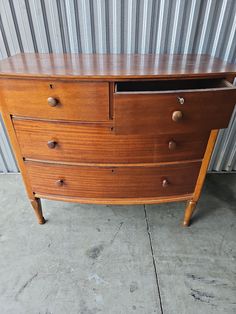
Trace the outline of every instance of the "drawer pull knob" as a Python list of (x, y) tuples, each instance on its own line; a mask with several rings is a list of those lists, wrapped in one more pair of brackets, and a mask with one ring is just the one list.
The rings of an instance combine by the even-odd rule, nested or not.
[(56, 147), (57, 143), (56, 141), (52, 140), (50, 140), (50, 142), (49, 140), (47, 144), (48, 148), (53, 149)]
[(53, 107), (57, 105), (58, 104), (58, 100), (56, 98), (50, 97), (47, 99), (49, 105)]
[(173, 151), (174, 150), (175, 150), (177, 145), (175, 141), (171, 140), (170, 142), (169, 140), (168, 146), (169, 150)]
[(174, 111), (172, 115), (172, 119), (175, 123), (176, 122), (180, 121), (183, 117), (183, 115), (181, 111)]
[(165, 178), (162, 182), (163, 189), (164, 188), (166, 188), (169, 184), (168, 180), (166, 179)]
[(183, 105), (185, 101), (183, 97), (177, 97), (178, 100), (181, 105)]
[(56, 184), (59, 188), (60, 187), (64, 185), (64, 180), (62, 179), (58, 180), (57, 179)]

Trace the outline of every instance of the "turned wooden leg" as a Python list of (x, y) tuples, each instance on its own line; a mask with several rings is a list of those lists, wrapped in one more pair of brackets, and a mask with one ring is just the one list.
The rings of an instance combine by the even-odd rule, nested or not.
[(198, 201), (200, 197), (202, 189), (206, 175), (212, 152), (213, 152), (214, 146), (217, 138), (218, 132), (218, 130), (212, 130), (209, 138), (206, 150), (204, 156), (199, 174), (194, 191), (192, 197), (192, 198), (188, 203), (185, 212), (183, 226), (189, 226), (191, 217)]
[(190, 225), (190, 221), (195, 208), (197, 203), (195, 201), (191, 200), (189, 202), (188, 200), (187, 206), (185, 212), (183, 225), (185, 226), (189, 226)]
[(31, 199), (31, 204), (35, 212), (35, 214), (37, 218), (39, 224), (44, 224), (46, 222), (43, 216), (42, 211), (41, 200), (38, 198), (34, 198), (36, 199)]

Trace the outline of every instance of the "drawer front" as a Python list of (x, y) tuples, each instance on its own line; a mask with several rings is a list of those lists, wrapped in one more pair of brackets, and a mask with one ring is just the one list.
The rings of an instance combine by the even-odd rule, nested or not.
[(37, 80), (25, 80), (9, 79), (7, 80), (0, 80), (0, 89), (9, 112), (13, 115), (51, 119), (53, 119), (95, 121), (104, 121), (109, 119), (109, 88), (108, 83), (100, 82), (96, 83), (88, 82)]
[(85, 162), (92, 163), (143, 163), (162, 162), (182, 160), (200, 159), (203, 158), (209, 135), (208, 133), (201, 134), (196, 132), (192, 134), (176, 134), (160, 136), (152, 136), (146, 137), (138, 135), (115, 135), (111, 128), (107, 126), (75, 124), (71, 124), (59, 122), (52, 122), (29, 120), (13, 119), (14, 126), (21, 149), (22, 155), (26, 158), (68, 162), (76, 162), (81, 163)]
[(29, 161), (25, 162), (33, 190), (36, 194), (47, 195), (58, 195), (85, 198), (102, 198), (106, 199), (113, 198), (132, 198), (153, 197), (177, 195), (182, 195), (192, 193), (196, 182), (200, 167), (201, 162), (191, 162), (187, 163), (154, 167), (101, 167), (73, 166), (56, 164), (33, 162)]
[[(182, 133), (190, 133), (196, 131), (208, 132), (212, 129), (227, 128), (236, 100), (236, 89), (232, 89), (199, 91), (190, 92), (152, 93), (121, 93), (114, 94), (114, 116), (115, 130), (116, 134), (139, 134), (144, 132), (149, 134)], [(184, 103), (181, 103), (183, 98)]]

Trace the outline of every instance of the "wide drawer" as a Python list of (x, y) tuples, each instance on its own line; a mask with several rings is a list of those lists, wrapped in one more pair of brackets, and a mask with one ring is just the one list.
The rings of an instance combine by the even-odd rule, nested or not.
[(65, 81), (60, 80), (56, 81), (46, 80), (0, 79), (0, 89), (5, 104), (10, 114), (14, 115), (50, 119), (94, 121), (104, 121), (109, 119), (109, 87), (108, 83), (102, 82), (87, 82)]
[(182, 195), (192, 193), (197, 179), (201, 163), (199, 162), (193, 162), (159, 166), (157, 167), (150, 166), (146, 167), (104, 167), (82, 166), (73, 166), (57, 164), (33, 162), (29, 161), (25, 162), (33, 190), (36, 194), (45, 195), (59, 195), (83, 198), (101, 198), (105, 199), (114, 198), (133, 198), (156, 197), (176, 195)]
[(118, 83), (116, 91), (114, 94), (114, 120), (115, 126), (114, 130), (116, 134), (139, 134), (144, 132), (149, 134), (180, 133), (190, 133), (196, 131), (209, 131), (212, 129), (227, 128), (236, 100), (236, 89), (228, 81), (216, 79), (214, 80), (200, 80), (161, 82), (150, 81), (150, 83), (144, 82), (143, 83), (137, 82), (137, 86), (132, 82), (122, 82)]
[(143, 163), (162, 162), (182, 160), (200, 159), (203, 158), (209, 135), (208, 133), (176, 134), (170, 134), (162, 136), (122, 135), (115, 135), (109, 126), (102, 125), (70, 123), (40, 121), (32, 120), (13, 119), (14, 126), (23, 157), (28, 158), (68, 162), (87, 163)]

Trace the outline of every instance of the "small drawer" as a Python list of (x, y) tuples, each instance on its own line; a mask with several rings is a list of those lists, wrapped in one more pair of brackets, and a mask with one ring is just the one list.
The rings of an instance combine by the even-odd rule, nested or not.
[(128, 82), (120, 82), (116, 84), (116, 89), (114, 95), (114, 120), (115, 126), (114, 130), (116, 134), (137, 134), (144, 133), (148, 134), (183, 133), (190, 133), (199, 130), (208, 132), (213, 129), (225, 128), (227, 127), (236, 102), (236, 88), (224, 79), (193, 79), (191, 80), (162, 81)]
[(82, 163), (146, 163), (176, 161), (181, 160), (202, 159), (204, 154), (208, 139), (210, 133), (174, 134), (166, 134), (162, 136), (122, 135), (116, 135), (112, 130), (111, 126), (88, 124), (70, 123), (28, 120), (24, 120), (17, 118), (13, 118), (13, 122), (16, 133), (21, 149), (22, 155), (26, 158), (32, 159)]
[(112, 198), (137, 198), (162, 197), (189, 194), (193, 192), (198, 175), (201, 163), (199, 162), (192, 162), (168, 165), (142, 167), (138, 166), (128, 167), (108, 167), (78, 166), (26, 161), (25, 163), (32, 186), (33, 191), (37, 194), (44, 195), (57, 195), (74, 197), (92, 199), (101, 198), (107, 201)]
[(86, 82), (54, 80), (42, 80), (2, 79), (0, 81), (0, 87), (4, 102), (10, 114), (17, 116), (33, 117), (46, 119), (65, 120), (98, 121), (104, 121), (109, 120), (109, 88), (108, 83), (102, 82)]

